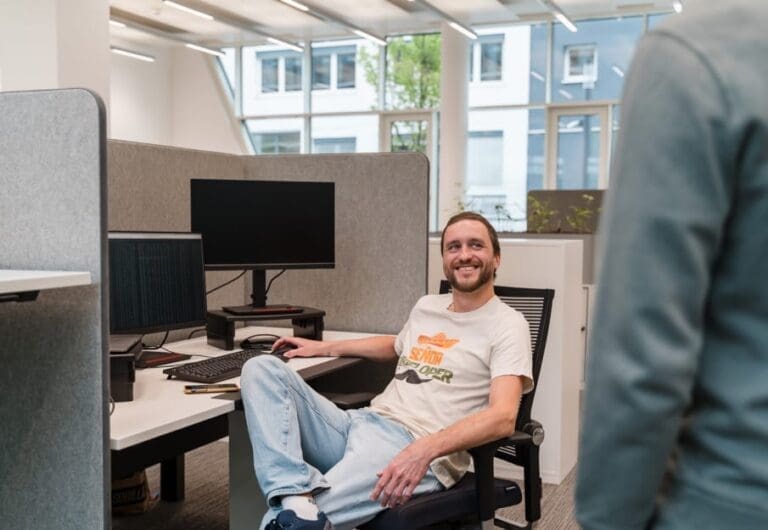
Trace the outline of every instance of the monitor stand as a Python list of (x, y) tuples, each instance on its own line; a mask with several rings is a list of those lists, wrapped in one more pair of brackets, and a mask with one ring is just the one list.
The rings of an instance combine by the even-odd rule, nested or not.
[(239, 316), (256, 315), (267, 315), (292, 314), (304, 312), (302, 307), (287, 305), (266, 305), (266, 270), (252, 270), (252, 305), (222, 307), (222, 310), (228, 313)]

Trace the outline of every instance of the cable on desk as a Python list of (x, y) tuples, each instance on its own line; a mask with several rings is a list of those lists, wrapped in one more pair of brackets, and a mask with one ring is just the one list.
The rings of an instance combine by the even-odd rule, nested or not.
[(157, 350), (162, 348), (166, 341), (169, 335), (169, 331), (166, 331), (163, 337), (163, 338), (159, 344), (155, 346), (147, 346), (143, 341), (143, 335), (142, 338), (142, 349), (147, 350)]
[(200, 327), (202, 328), (197, 328), (192, 330), (189, 334), (187, 338), (190, 339), (192, 338), (195, 333), (202, 331), (206, 331), (206, 327)]
[(116, 407), (116, 403), (112, 396), (110, 394), (110, 410), (109, 415), (111, 416), (113, 413)]
[(218, 286), (213, 288), (204, 294), (208, 295), (234, 282), (246, 274), (247, 270), (243, 270), (243, 272), (239, 274), (235, 277)]

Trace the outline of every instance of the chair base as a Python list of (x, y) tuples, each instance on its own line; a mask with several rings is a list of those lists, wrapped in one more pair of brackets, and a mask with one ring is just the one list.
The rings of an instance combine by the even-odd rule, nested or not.
[(533, 522), (519, 523), (496, 517), (493, 522), (495, 528), (500, 528), (508, 530), (531, 530), (533, 527)]

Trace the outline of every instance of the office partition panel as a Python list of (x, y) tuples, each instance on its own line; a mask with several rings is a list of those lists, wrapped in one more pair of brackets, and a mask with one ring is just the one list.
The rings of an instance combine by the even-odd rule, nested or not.
[(95, 94), (82, 89), (0, 93), (0, 270), (77, 271), (90, 275), (91, 284), (40, 291), (36, 300), (21, 301), (7, 284), (0, 302), (0, 388), (3, 394), (0, 403), (0, 511), (3, 528), (26, 529), (53, 528), (106, 528), (109, 524), (109, 469), (106, 450), (109, 404), (106, 363), (107, 308), (103, 273), (106, 259), (105, 116), (103, 104)]
[[(314, 270), (290, 270), (275, 281), (269, 293), (269, 303), (285, 303), (319, 308), (326, 311), (325, 327), (329, 329), (389, 333), (398, 333), (416, 299), (427, 292), (428, 160), (419, 153), (399, 153), (322, 155), (241, 156), (110, 140), (109, 145), (109, 230), (190, 230), (190, 180), (194, 178), (221, 179), (324, 181), (336, 183), (335, 212), (336, 267), (332, 269)], [(209, 309), (249, 302), (250, 275), (208, 297)], [(207, 272), (208, 289), (235, 276), (237, 271)], [(248, 234), (242, 234), (244, 245), (248, 242)]]

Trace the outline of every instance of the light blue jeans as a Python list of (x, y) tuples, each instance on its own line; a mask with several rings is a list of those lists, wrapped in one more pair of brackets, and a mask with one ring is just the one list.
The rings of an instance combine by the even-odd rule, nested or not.
[[(241, 394), (252, 448), (256, 477), (270, 507), (261, 524), (261, 529), (280, 512), (280, 496), (313, 492), (320, 510), (326, 514), (336, 530), (350, 529), (371, 519), (384, 508), (378, 503), (370, 500), (370, 495), (378, 479), (377, 474), (403, 449), (413, 441), (413, 437), (403, 426), (366, 409), (343, 411), (310, 388), (296, 372), (274, 357), (266, 355), (250, 359), (243, 368), (241, 378)], [(443, 488), (430, 469), (415, 491), (414, 495), (437, 491)]]

